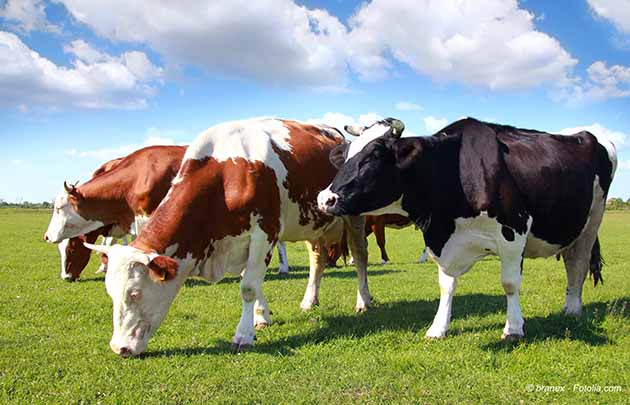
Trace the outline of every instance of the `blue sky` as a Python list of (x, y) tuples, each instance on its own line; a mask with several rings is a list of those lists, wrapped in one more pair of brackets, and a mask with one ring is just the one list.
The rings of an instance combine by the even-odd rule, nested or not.
[(0, 198), (9, 201), (49, 201), (60, 191), (63, 181), (87, 181), (92, 171), (107, 160), (152, 143), (189, 143), (200, 131), (222, 121), (259, 116), (270, 116), (325, 121), (336, 126), (390, 116), (403, 119), (410, 134), (429, 134), (453, 120), (465, 116), (553, 132), (586, 128), (617, 145), (620, 164), (610, 195), (630, 199), (630, 0), (574, 0), (543, 1), (479, 0), (472, 1), (416, 0), (359, 1), (339, 0), (182, 1), (138, 0), (132, 3), (121, 0), (0, 0), (0, 189)]

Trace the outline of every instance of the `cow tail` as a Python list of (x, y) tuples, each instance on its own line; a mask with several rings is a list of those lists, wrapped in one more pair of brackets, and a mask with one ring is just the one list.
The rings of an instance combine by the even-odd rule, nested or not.
[(601, 255), (600, 248), (599, 238), (597, 237), (592, 248), (591, 254), (590, 265), (589, 270), (594, 282), (594, 286), (596, 286), (601, 282), (602, 286), (604, 281), (601, 272), (602, 268), (605, 263)]

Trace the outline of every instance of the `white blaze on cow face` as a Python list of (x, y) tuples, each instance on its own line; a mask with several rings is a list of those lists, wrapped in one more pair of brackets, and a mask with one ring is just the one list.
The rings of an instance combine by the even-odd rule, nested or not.
[(94, 220), (87, 220), (77, 213), (69, 200), (69, 194), (64, 190), (58, 196), (55, 201), (53, 209), (53, 214), (46, 232), (44, 238), (48, 243), (60, 243), (62, 240), (71, 238), (82, 234), (86, 234), (105, 225), (103, 222)]
[(169, 308), (185, 277), (178, 271), (176, 279), (161, 281), (155, 281), (149, 274), (150, 270), (148, 267), (151, 261), (158, 254), (149, 254), (130, 246), (114, 245), (110, 247), (86, 244), (87, 248), (108, 254), (108, 268), (105, 279), (106, 290), (113, 302), (113, 334), (109, 345), (114, 352), (123, 356), (138, 355), (145, 351), (149, 339), (159, 326), (167, 314)]
[(377, 138), (386, 134), (391, 129), (391, 125), (380, 121), (369, 127), (354, 127), (346, 126), (345, 129), (348, 133), (359, 137), (350, 143), (346, 160), (347, 161), (357, 154), (370, 142)]

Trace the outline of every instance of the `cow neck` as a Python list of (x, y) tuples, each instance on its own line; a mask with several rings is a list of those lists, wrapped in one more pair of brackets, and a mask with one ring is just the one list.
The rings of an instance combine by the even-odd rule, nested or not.
[(117, 224), (123, 229), (128, 230), (134, 219), (134, 214), (127, 201), (127, 195), (131, 192), (134, 180), (132, 176), (117, 176), (116, 170), (99, 175), (77, 188), (81, 198), (71, 198), (71, 202), (79, 214), (84, 218), (90, 220), (97, 220), (107, 224)]
[(466, 202), (459, 177), (459, 156), (460, 136), (433, 136), (413, 138), (423, 150), (414, 164), (401, 173), (403, 184), (404, 193), (402, 205), (404, 210), (410, 213), (410, 218), (424, 231), (425, 235), (434, 235), (441, 241), (451, 228), (454, 228), (454, 219), (461, 217), (470, 217), (475, 215)]
[[(213, 252), (213, 242), (229, 236), (238, 236), (250, 229), (253, 214), (259, 215), (258, 224), (268, 237), (276, 240), (279, 232), (280, 198), (275, 172), (260, 161), (249, 161), (243, 158), (233, 158), (223, 161), (218, 161), (213, 158), (191, 159), (184, 161), (178, 175), (183, 180), (173, 185), (166, 198), (159, 206), (132, 245), (146, 252), (155, 252), (181, 258), (191, 256), (198, 261), (206, 259)], [(171, 247), (175, 247), (175, 251), (166, 251)]]

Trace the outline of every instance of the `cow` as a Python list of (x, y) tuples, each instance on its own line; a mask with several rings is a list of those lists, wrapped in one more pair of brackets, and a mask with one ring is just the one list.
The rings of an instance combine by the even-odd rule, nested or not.
[(306, 310), (317, 303), (319, 284), (324, 267), (326, 246), (339, 241), (344, 229), (348, 232), (350, 248), (354, 252), (359, 282), (356, 310), (365, 310), (371, 302), (366, 273), (367, 254), (363, 219), (359, 217), (339, 218), (322, 213), (317, 207), (316, 195), (334, 178), (336, 170), (327, 159), (331, 150), (346, 141), (341, 133), (333, 128), (271, 118), (262, 118), (218, 124), (203, 132), (187, 149), (178, 172), (167, 194), (134, 241), (128, 246), (98, 246), (85, 243), (87, 247), (107, 255), (106, 289), (113, 302), (114, 328), (110, 346), (113, 351), (123, 356), (137, 355), (145, 351), (149, 339), (164, 319), (173, 300), (184, 281), (193, 270), (199, 270), (201, 276), (212, 282), (220, 280), (226, 273), (241, 274), (240, 290), (243, 309), (232, 343), (235, 351), (248, 350), (253, 344), (256, 323), (269, 323), (269, 314), (261, 288), (271, 251), (277, 241), (307, 241), (312, 271), (301, 307)]
[[(102, 245), (111, 245), (114, 238), (120, 238), (123, 244), (127, 244), (127, 234), (135, 237), (144, 223), (144, 216), (150, 216), (165, 195), (172, 179), (177, 171), (173, 169), (180, 165), (186, 146), (153, 146), (138, 150), (128, 156), (111, 160), (103, 164), (94, 172), (90, 181), (81, 187), (68, 187), (70, 191), (83, 197), (84, 204), (91, 203), (93, 212), (100, 213), (89, 219), (94, 221), (101, 220), (105, 225), (84, 235), (79, 235), (63, 240), (58, 244), (61, 260), (61, 278), (67, 281), (76, 281), (89, 262), (91, 251), (83, 245), (84, 241), (93, 244), (99, 236), (103, 237)], [(107, 199), (102, 199), (101, 196), (111, 192), (111, 179), (96, 179), (100, 176), (116, 168), (124, 161), (124, 165), (113, 174), (116, 179), (120, 179), (120, 188)], [(279, 274), (288, 275), (287, 253), (283, 243), (278, 243), (279, 263)], [(127, 226), (129, 213), (133, 213), (134, 218), (140, 218)], [(102, 262), (97, 273), (106, 271), (106, 264)], [(154, 173), (146, 175), (149, 170)], [(111, 214), (118, 217), (112, 219)], [(77, 234), (76, 229), (71, 235)], [(85, 192), (86, 187), (91, 191)], [(120, 209), (121, 204), (124, 209)]]
[(597, 234), (603, 216), (606, 197), (616, 169), (617, 159), (614, 144), (600, 141), (588, 131), (566, 136), (483, 122), (470, 118), (456, 121), (433, 136), (400, 138), (405, 124), (390, 117), (367, 127), (346, 127), (347, 132), (361, 136), (353, 143), (337, 147), (331, 154), (331, 160), (340, 169), (331, 184), (317, 196), (321, 211), (333, 215), (370, 215), (393, 213), (408, 216), (423, 232), (429, 253), (437, 264), (440, 289), (440, 302), (434, 321), (426, 333), (428, 338), (443, 338), (448, 331), (451, 314), (451, 304), (458, 277), (470, 270), (474, 263), (487, 255), (498, 255), (501, 260), (501, 281), (507, 300), (507, 318), (502, 337), (506, 340), (518, 340), (524, 336), (524, 323), (519, 302), (523, 258), (563, 256), (567, 278), (565, 315), (579, 315), (582, 308), (582, 287), (589, 268), (596, 286), (601, 279), (602, 262)]

